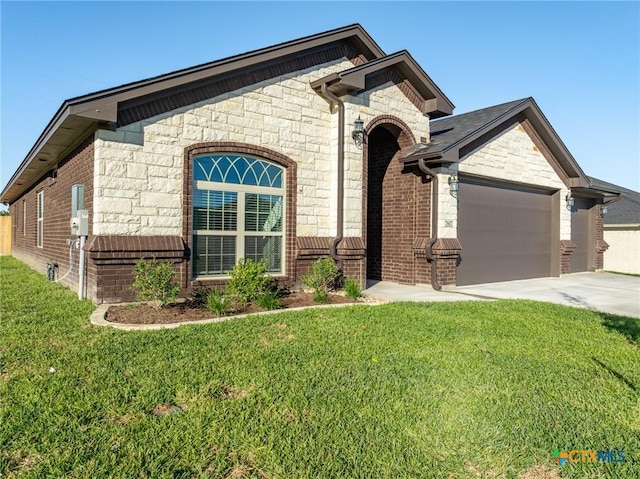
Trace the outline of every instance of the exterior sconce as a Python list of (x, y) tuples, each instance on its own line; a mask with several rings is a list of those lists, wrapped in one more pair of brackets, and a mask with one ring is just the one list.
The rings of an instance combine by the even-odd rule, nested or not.
[(457, 199), (458, 199), (459, 183), (458, 176), (454, 173), (453, 173), (449, 176), (448, 180), (449, 188), (450, 195)]
[(607, 214), (608, 210), (607, 206), (603, 205), (601, 208), (601, 213), (603, 217)]
[(573, 198), (570, 192), (566, 195), (565, 201), (566, 199), (566, 208), (571, 211), (573, 209), (575, 202), (574, 196)]
[(364, 141), (364, 124), (363, 120), (359, 116), (357, 120), (354, 121), (354, 128), (352, 132), (352, 137), (357, 147), (361, 148)]

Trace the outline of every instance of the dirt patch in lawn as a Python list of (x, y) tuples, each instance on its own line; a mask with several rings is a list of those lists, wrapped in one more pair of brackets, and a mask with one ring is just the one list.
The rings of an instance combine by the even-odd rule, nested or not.
[(546, 465), (535, 465), (523, 471), (519, 474), (518, 479), (561, 479), (560, 472), (558, 468), (553, 468)]
[[(111, 306), (106, 314), (105, 318), (108, 322), (127, 324), (167, 324), (201, 320), (214, 318), (215, 314), (211, 313), (202, 303), (190, 299), (183, 302), (173, 303), (157, 308), (152, 305), (142, 303)], [(301, 307), (318, 305), (313, 299), (313, 294), (304, 292), (293, 292), (281, 297), (282, 310)], [(252, 304), (246, 307), (236, 307), (224, 316), (254, 313), (266, 310)], [(328, 294), (329, 304), (358, 303), (347, 296), (338, 293)]]

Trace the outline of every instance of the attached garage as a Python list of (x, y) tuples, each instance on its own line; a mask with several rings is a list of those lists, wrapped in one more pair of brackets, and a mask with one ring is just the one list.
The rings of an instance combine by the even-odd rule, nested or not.
[(459, 190), (458, 235), (462, 248), (458, 270), (457, 285), (465, 285), (552, 276), (552, 270), (558, 232), (554, 227), (553, 192), (545, 190), (506, 184), (492, 183), (461, 177)]
[[(437, 232), (431, 239), (418, 237), (414, 243), (415, 256), (419, 257), (421, 247), (426, 248), (425, 255), (437, 277), (435, 287), (454, 284), (458, 286), (544, 277), (555, 277), (573, 272), (602, 269), (602, 256), (608, 245), (602, 240), (602, 218), (600, 207), (612, 201), (616, 194), (607, 187), (603, 188), (592, 185), (532, 98), (528, 98), (462, 114), (430, 121), (430, 142), (408, 150), (401, 160), (406, 169), (415, 165), (429, 177), (437, 177), (437, 208), (432, 208), (431, 216), (436, 218)], [(569, 208), (573, 197), (575, 213)]]

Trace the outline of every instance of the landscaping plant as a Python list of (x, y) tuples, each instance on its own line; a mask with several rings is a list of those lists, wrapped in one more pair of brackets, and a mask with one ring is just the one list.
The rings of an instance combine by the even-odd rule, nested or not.
[(345, 292), (348, 297), (354, 300), (358, 299), (361, 295), (361, 288), (360, 284), (356, 279), (352, 278), (346, 278), (343, 288)]
[(136, 263), (133, 271), (134, 275), (133, 289), (137, 290), (136, 297), (139, 301), (151, 300), (159, 307), (176, 300), (180, 288), (175, 282), (176, 273), (170, 262), (157, 261), (154, 255), (149, 261), (141, 257)]
[(216, 289), (209, 291), (206, 297), (206, 303), (207, 309), (218, 317), (223, 316), (230, 311), (232, 302), (230, 297), (224, 294), (224, 292)]
[(255, 301), (257, 305), (266, 310), (276, 310), (282, 308), (282, 303), (280, 299), (280, 291), (276, 289), (270, 289), (265, 291), (257, 297)]
[(227, 284), (227, 293), (231, 295), (241, 306), (246, 306), (255, 300), (266, 291), (272, 279), (267, 273), (268, 267), (264, 260), (257, 262), (248, 258), (247, 259), (241, 258), (233, 268), (230, 273), (230, 278)]
[(308, 272), (303, 276), (302, 281), (304, 285), (314, 290), (314, 302), (324, 303), (328, 301), (327, 293), (335, 288), (340, 276), (340, 272), (332, 258), (323, 258), (314, 262)]

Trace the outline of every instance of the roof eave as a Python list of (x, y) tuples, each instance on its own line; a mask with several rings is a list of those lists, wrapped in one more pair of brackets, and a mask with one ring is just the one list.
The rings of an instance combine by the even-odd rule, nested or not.
[(451, 115), (455, 106), (415, 61), (408, 52), (404, 50), (337, 73), (333, 73), (311, 83), (312, 88), (318, 92), (323, 84), (328, 85), (331, 92), (339, 96), (356, 91), (364, 90), (366, 86), (366, 78), (388, 68), (397, 68), (413, 87), (416, 92), (422, 99), (422, 113), (427, 114), (432, 118), (438, 118), (444, 116)]
[[(166, 74), (77, 97), (67, 100), (63, 103), (0, 194), (0, 202), (13, 202), (39, 178), (29, 178), (30, 185), (22, 184), (18, 186), (19, 180), (34, 163), (43, 148), (69, 118), (79, 118), (77, 135), (86, 135), (88, 131), (100, 125), (117, 122), (118, 103), (212, 77), (228, 71), (237, 70), (264, 62), (342, 41), (351, 41), (356, 45), (362, 56), (369, 60), (385, 56), (384, 52), (359, 23), (309, 36), (231, 57)], [(64, 158), (59, 157), (50, 160), (53, 166)], [(71, 143), (76, 144), (85, 138), (75, 138)], [(44, 169), (40, 168), (42, 176), (51, 165)]]

